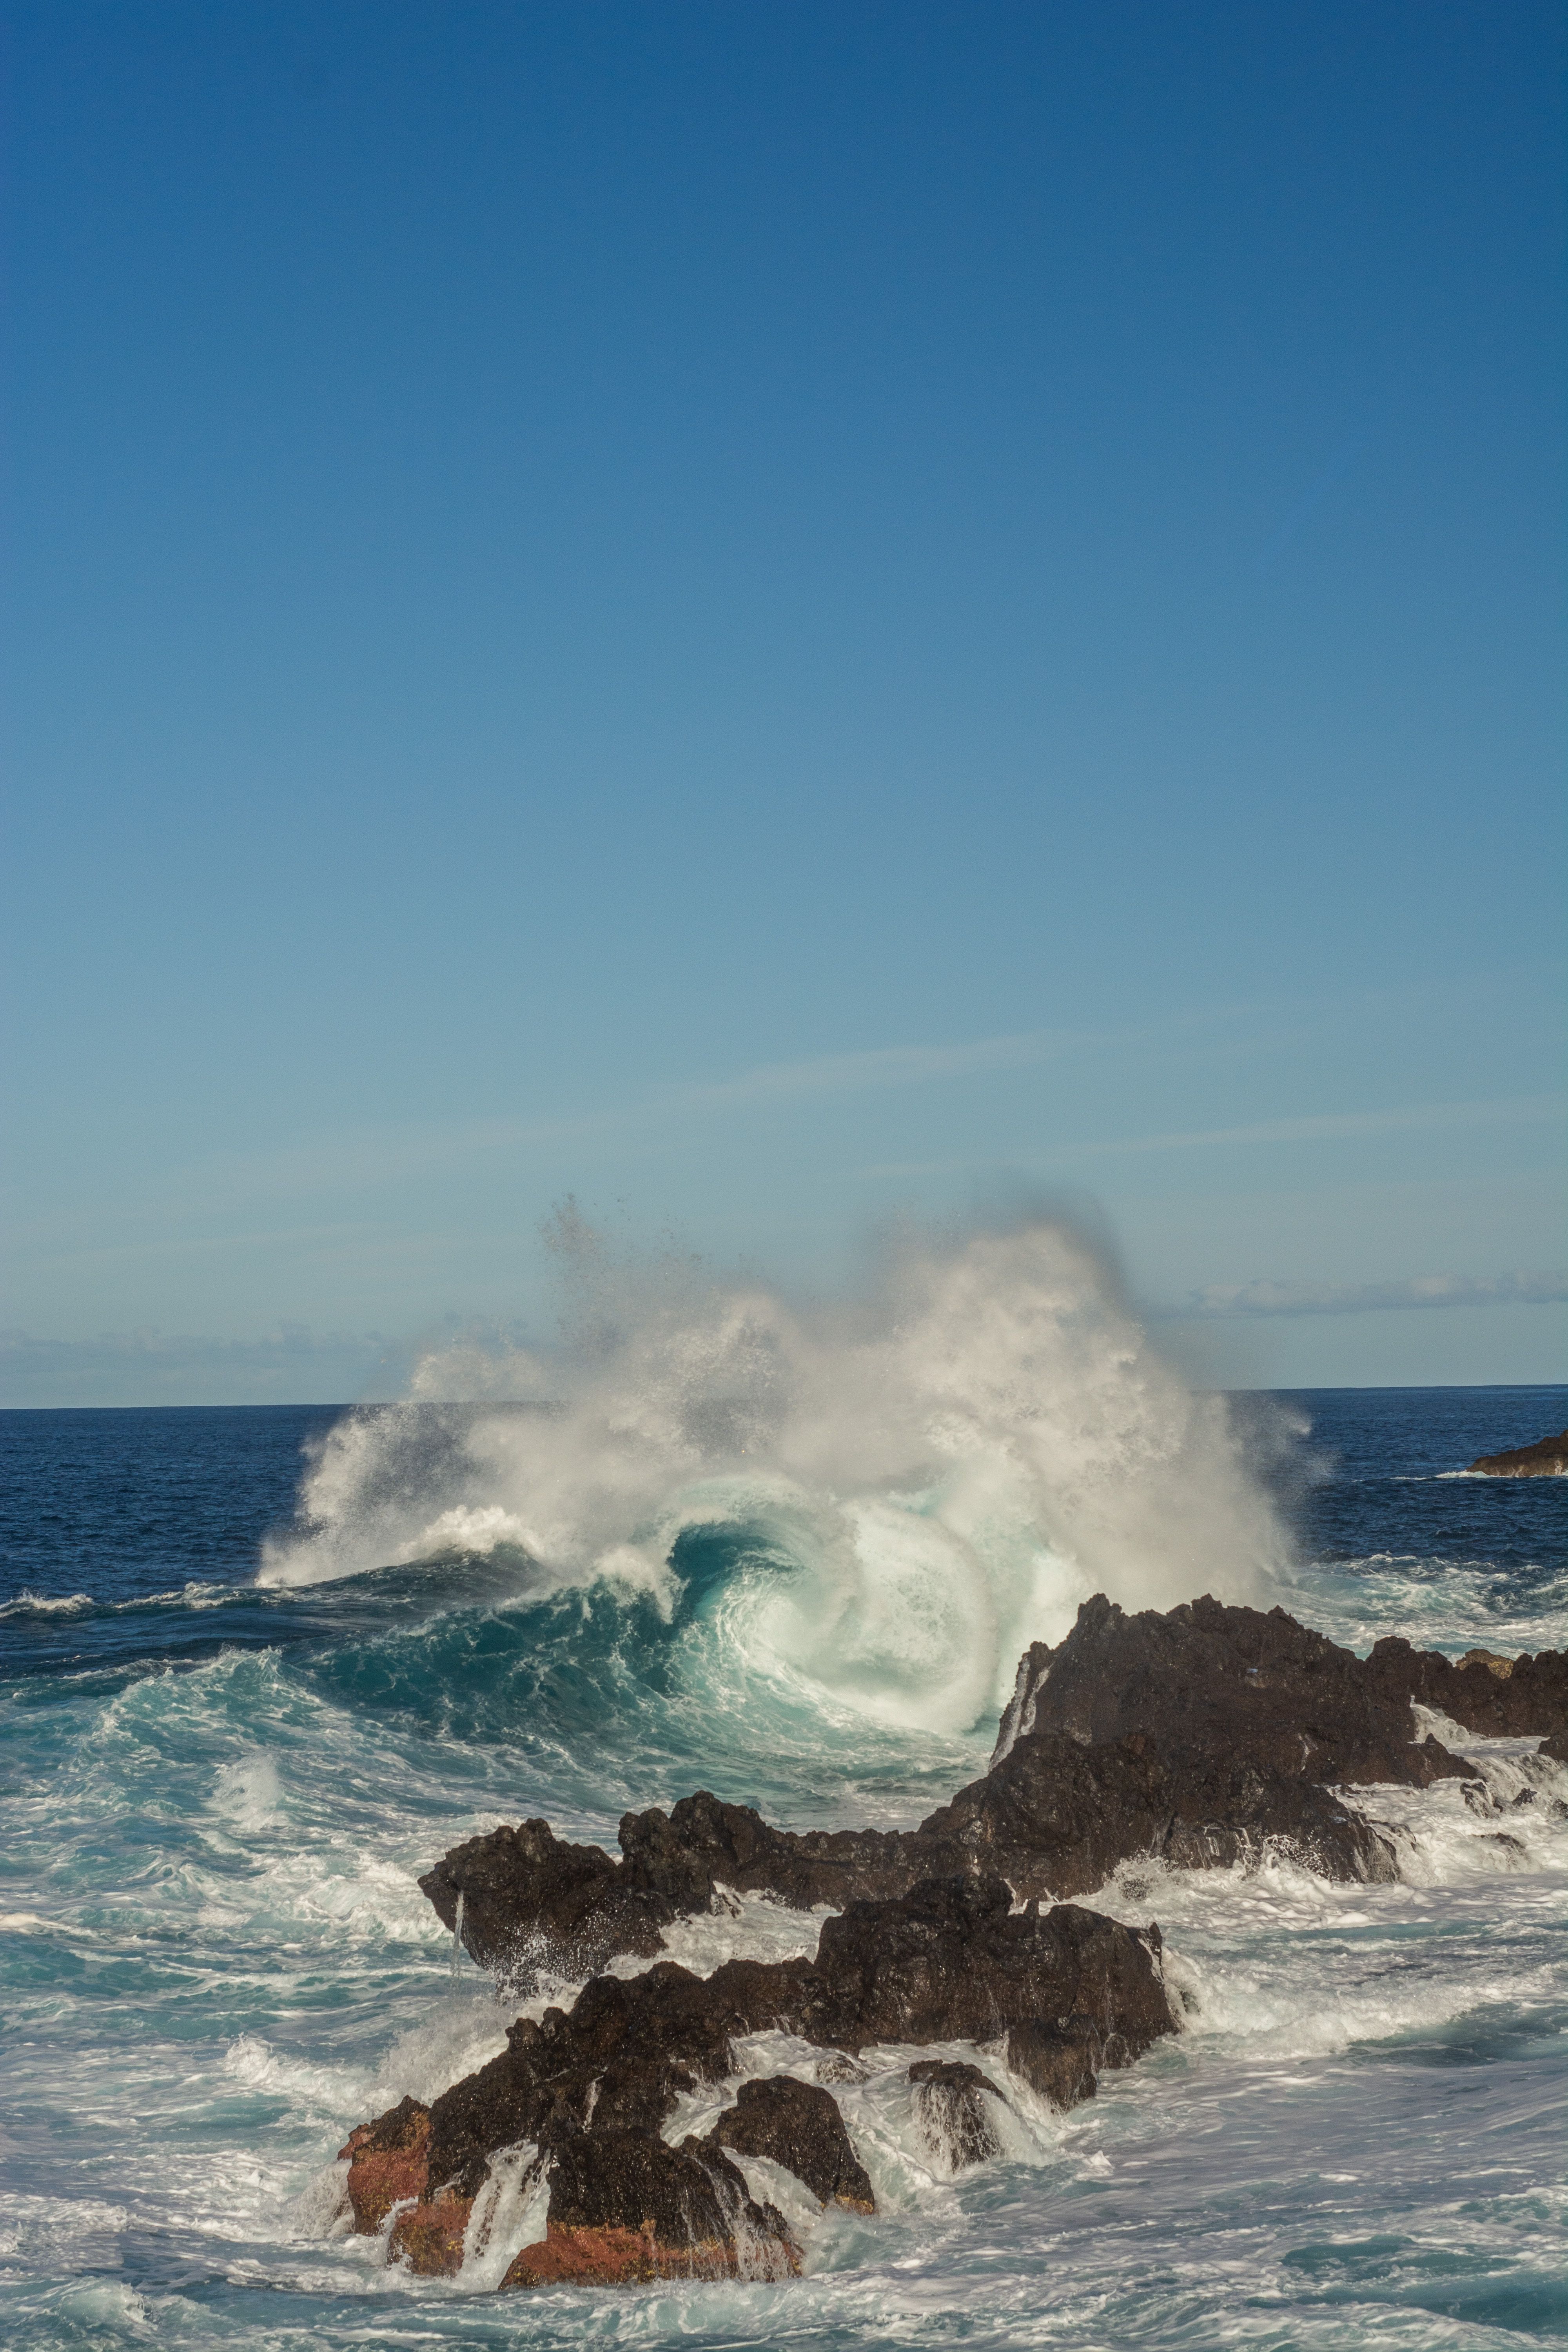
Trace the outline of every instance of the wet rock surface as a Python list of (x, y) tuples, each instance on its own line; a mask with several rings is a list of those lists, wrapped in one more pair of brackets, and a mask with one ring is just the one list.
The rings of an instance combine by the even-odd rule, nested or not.
[(780, 2217), (753, 2202), (724, 2147), (773, 2158), (824, 2199), (863, 2209), (874, 2200), (830, 2090), (800, 2083), (748, 2085), (709, 2138), (671, 2150), (660, 2135), (683, 2095), (734, 2073), (737, 2038), (773, 2029), (791, 2032), (843, 2060), (875, 2043), (993, 2040), (1017, 2025), (1089, 2014), (1101, 2023), (1101, 2063), (1126, 2063), (1174, 2027), (1154, 1933), (1141, 1932), (1069, 1905), (1013, 1912), (1008, 1886), (994, 1876), (924, 1881), (899, 1898), (855, 1902), (823, 1925), (816, 1959), (728, 1962), (705, 1979), (668, 1961), (635, 1977), (592, 1979), (573, 2007), (512, 2024), (504, 2052), (425, 2107), (410, 2100), (351, 2136), (348, 2194), (357, 2229), (374, 2231), (401, 2200), (388, 2251), (421, 2272), (456, 2271), (468, 2220), (493, 2155), (531, 2143), (551, 2168), (546, 2239), (517, 2258), (515, 2284), (561, 2278), (783, 2274), (797, 2257)]
[(872, 2186), (853, 2148), (837, 2104), (827, 2090), (784, 2075), (743, 2083), (734, 2105), (721, 2117), (710, 2137), (740, 2156), (769, 2158), (795, 2175), (825, 2205), (832, 2203), (868, 2215), (876, 2211)]
[(1471, 1473), (1498, 1477), (1513, 1477), (1568, 1475), (1568, 1429), (1522, 1447), (1478, 1458), (1468, 1466)]
[(799, 2252), (775, 2208), (752, 2202), (742, 2173), (716, 2146), (689, 2138), (678, 2149), (646, 2131), (595, 2130), (562, 2142), (553, 2152), (546, 2238), (519, 2252), (501, 2283), (510, 2288), (563, 2283), (629, 2284), (668, 2276), (783, 2278), (798, 2272)]
[(1485, 1737), (1558, 1735), (1568, 1729), (1568, 1653), (1550, 1652), (1510, 1657), (1474, 1649), (1456, 1663), (1438, 1654), (1416, 1651), (1401, 1637), (1384, 1637), (1375, 1643), (1365, 1666), (1368, 1679), (1391, 1699), (1405, 1698), (1443, 1713), (1468, 1730)]
[(841, 1905), (856, 1896), (902, 1892), (923, 1872), (912, 1865), (900, 1834), (876, 1831), (794, 1833), (773, 1828), (756, 1811), (699, 1791), (666, 1813), (658, 1809), (624, 1815), (619, 1829), (620, 1862), (598, 1848), (558, 1841), (544, 1822), (534, 1820), (469, 1841), (448, 1853), (418, 1883), (447, 1927), (456, 1930), (462, 1899), (461, 1940), (479, 1966), (521, 1977), (540, 1965), (563, 1975), (585, 1976), (619, 1953), (646, 1958), (660, 1949), (663, 1927), (679, 1916), (705, 1909), (720, 1885), (741, 1893), (762, 1891), (801, 1909)]
[(965, 2062), (929, 2060), (917, 2063), (907, 2071), (921, 2129), (929, 2147), (949, 2169), (955, 2172), (993, 2159), (1003, 2151), (996, 2120), (997, 2113), (1005, 2104), (999, 2090), (980, 2069)]
[(1201, 1599), (1167, 1612), (1126, 1613), (1101, 1596), (1085, 1603), (1065, 1641), (1026, 1653), (990, 1771), (911, 1832), (786, 1832), (706, 1792), (622, 1819), (618, 1862), (596, 1847), (569, 1845), (535, 1820), (454, 1848), (420, 1883), (447, 1927), (456, 1927), (479, 1964), (521, 1979), (540, 1965), (580, 1977), (620, 1953), (647, 1958), (674, 1917), (707, 1907), (718, 1887), (764, 1893), (801, 1908), (902, 1895), (922, 1878), (995, 1871), (1022, 1895), (1072, 1897), (1098, 1887), (1122, 1861), (1147, 1854), (1183, 1867), (1226, 1865), (1256, 1855), (1269, 1839), (1285, 1840), (1307, 1865), (1333, 1879), (1377, 1881), (1395, 1874), (1389, 1845), (1337, 1791), (1348, 1785), (1391, 1782), (1419, 1786), (1470, 1769), (1435, 1738), (1412, 1738), (1411, 1702), (1439, 1709), (1476, 1733), (1549, 1735), (1568, 1726), (1568, 1655), (1452, 1661), (1385, 1638), (1364, 1661), (1277, 1609), (1268, 1613)]
[(1008, 2069), (1054, 2107), (1063, 2111), (1095, 2095), (1099, 2070), (1107, 2063), (1106, 2037), (1096, 2021), (1079, 2012), (1056, 2021), (1031, 2020), (1010, 2029), (1005, 2046)]
[[(389, 2256), (424, 2273), (454, 2272), (493, 2158), (537, 2162), (550, 2179), (545, 2235), (511, 2263), (508, 2284), (790, 2274), (800, 2256), (779, 2213), (752, 2198), (734, 2158), (768, 2158), (794, 2175), (821, 2202), (869, 2212), (875, 2200), (830, 2086), (860, 2077), (859, 2053), (879, 2043), (1000, 2044), (1013, 2074), (1058, 2109), (1093, 2096), (1100, 2072), (1131, 2063), (1173, 2026), (1155, 1927), (1133, 1931), (1072, 1903), (1135, 1857), (1196, 1868), (1246, 1861), (1277, 1840), (1325, 1876), (1353, 1881), (1394, 1877), (1391, 1846), (1342, 1792), (1354, 1784), (1473, 1780), (1470, 1767), (1433, 1737), (1415, 1738), (1414, 1703), (1480, 1735), (1544, 1737), (1543, 1753), (1568, 1761), (1568, 1656), (1471, 1654), (1458, 1662), (1385, 1638), (1364, 1661), (1289, 1617), (1200, 1600), (1167, 1612), (1126, 1613), (1101, 1596), (1085, 1603), (1064, 1642), (1026, 1653), (990, 1769), (911, 1832), (786, 1832), (706, 1792), (622, 1819), (619, 1860), (529, 1821), (455, 1847), (419, 1884), (478, 1962), (517, 1983), (543, 1968), (588, 1979), (573, 2007), (516, 2021), (501, 2053), (426, 2106), (409, 2099), (350, 2136), (348, 2198), (356, 2231), (386, 2233)], [(709, 1907), (718, 1888), (765, 1893), (797, 1907), (829, 1906), (814, 1958), (729, 1962), (704, 1979), (656, 1955), (673, 1919)], [(923, 2129), (954, 2170), (995, 2154), (1005, 2100), (978, 2068), (947, 2058), (916, 2062), (909, 2076)], [(822, 2048), (813, 2084), (784, 2075), (746, 2083), (706, 2138), (664, 2138), (680, 2099), (734, 2074), (737, 2040), (773, 2029)], [(653, 1961), (630, 1979), (591, 1973), (619, 1953)]]

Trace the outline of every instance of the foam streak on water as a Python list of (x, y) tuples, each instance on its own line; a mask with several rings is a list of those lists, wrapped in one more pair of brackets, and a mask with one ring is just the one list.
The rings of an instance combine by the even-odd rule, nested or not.
[[(1003, 2160), (960, 2176), (921, 2136), (900, 2051), (875, 2052), (842, 2103), (885, 2210), (875, 2221), (798, 2210), (808, 2262), (801, 2281), (498, 2298), (490, 2289), (541, 2210), (525, 2147), (499, 2165), (459, 2279), (416, 2282), (341, 2230), (336, 2153), (350, 2126), (409, 2093), (426, 2098), (497, 2052), (514, 2010), (452, 1946), (414, 1881), (455, 1840), (531, 1812), (609, 1843), (620, 1811), (707, 1785), (792, 1823), (913, 1821), (985, 1764), (1004, 1645), (1043, 1631), (1073, 1577), (1157, 1577), (1159, 1461), (1171, 1469), (1183, 1590), (1221, 1582), (1191, 1566), (1201, 1524), (1231, 1530), (1236, 1577), (1274, 1573), (1299, 1613), (1360, 1645), (1394, 1630), (1456, 1650), (1563, 1639), (1563, 1489), (1506, 1492), (1435, 1474), (1563, 1423), (1561, 1394), (1477, 1391), (1187, 1406), (1103, 1299), (1005, 1252), (979, 1274), (963, 1253), (930, 1265), (889, 1313), (837, 1335), (762, 1317), (792, 1402), (766, 1411), (765, 1478), (738, 1469), (735, 1417), (648, 1483), (679, 1398), (774, 1395), (729, 1322), (666, 1303), (605, 1344), (564, 1413), (440, 1415), (427, 1488), (408, 1475), (420, 1453), (350, 1424), (342, 1511), (279, 1541), (276, 1563), (324, 1543), (342, 1574), (258, 1589), (237, 1555), (286, 1513), (302, 1441), (323, 1465), (321, 1416), (0, 1416), (11, 1460), (0, 1739), (7, 1790), (0, 1906), (6, 2104), (0, 2128), (0, 2336), (22, 2347), (231, 2345), (246, 2352), (411, 2345), (1018, 2346), (1488, 2352), (1568, 2336), (1563, 2242), (1568, 1777), (1518, 1741), (1467, 1742), (1479, 1786), (1351, 1792), (1399, 1841), (1407, 1875), (1397, 1886), (1329, 1886), (1277, 1854), (1250, 1874), (1124, 1868), (1095, 1900), (1130, 1922), (1160, 1921), (1185, 2028), (1066, 2119), (1041, 2112), (993, 2052), (971, 2052), (1013, 2103)], [(548, 1431), (568, 1441), (549, 1510), (581, 1535), (543, 1564), (489, 1541), (426, 1561), (354, 1552), (378, 1509), (428, 1528), (451, 1511), (513, 1510)], [(811, 1948), (821, 1920), (745, 1897), (675, 1930), (670, 1952), (691, 1968)], [(583, 1465), (638, 1391), (627, 1364), (701, 1359), (700, 1328), (720, 1374), (668, 1381), (626, 1439), (627, 1486)], [(815, 2070), (821, 2053), (764, 2035), (737, 2053), (742, 2071)], [(1272, 1501), (1241, 1474), (1263, 1411)], [(658, 1574), (605, 1573), (606, 1547), (640, 1545)], [(692, 1505), (702, 1481), (741, 1479), (745, 1504)], [(945, 1704), (931, 1658), (954, 1644), (962, 1698)], [(865, 1434), (877, 1378), (891, 1394), (880, 1453)], [(1018, 1566), (1030, 1545), (1057, 1564), (1037, 1590)], [(816, 1642), (816, 1612), (837, 1610), (837, 1659)], [(756, 2185), (786, 2206), (802, 2192), (759, 2168)], [(1279, 1452), (1279, 1428), (1311, 1423), (1303, 1449)]]

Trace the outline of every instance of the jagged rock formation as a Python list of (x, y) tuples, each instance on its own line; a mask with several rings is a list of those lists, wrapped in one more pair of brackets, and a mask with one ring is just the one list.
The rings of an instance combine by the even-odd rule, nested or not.
[(581, 1977), (619, 1952), (651, 1957), (675, 1916), (708, 1906), (717, 1887), (764, 1892), (801, 1908), (900, 1895), (923, 1877), (995, 1870), (1023, 1896), (1074, 1897), (1099, 1886), (1122, 1861), (1147, 1853), (1182, 1866), (1228, 1865), (1282, 1838), (1315, 1870), (1338, 1879), (1388, 1880), (1395, 1867), (1385, 1840), (1335, 1792), (1351, 1783), (1424, 1784), (1469, 1769), (1436, 1739), (1412, 1740), (1410, 1702), (1416, 1699), (1480, 1733), (1550, 1733), (1568, 1723), (1568, 1658), (1557, 1652), (1510, 1662), (1475, 1654), (1458, 1664), (1392, 1638), (1380, 1642), (1365, 1662), (1278, 1610), (1266, 1613), (1201, 1599), (1167, 1612), (1128, 1613), (1097, 1595), (1057, 1648), (1037, 1643), (1024, 1657), (991, 1769), (912, 1832), (784, 1832), (706, 1792), (622, 1820), (618, 1863), (597, 1847), (567, 1845), (538, 1820), (456, 1847), (419, 1882), (448, 1927), (462, 1899), (462, 1940), (479, 1965), (517, 1977), (538, 1966)]
[(1072, 2036), (1075, 2021), (1098, 2021), (1100, 2065), (1128, 2064), (1175, 2024), (1159, 1967), (1158, 1930), (1139, 1932), (1069, 1905), (1016, 1912), (1001, 1879), (973, 1875), (921, 1883), (897, 1899), (855, 1902), (823, 1924), (816, 1959), (727, 1963), (705, 1979), (666, 1961), (632, 1979), (594, 1978), (571, 2010), (515, 2022), (503, 2053), (426, 2106), (410, 2100), (353, 2133), (344, 2149), (354, 2227), (372, 2232), (392, 2221), (388, 2252), (420, 2272), (454, 2272), (490, 2158), (530, 2143), (551, 2169), (546, 2238), (516, 2256), (508, 2283), (684, 2275), (785, 2275), (799, 2257), (777, 2210), (755, 2203), (725, 2148), (770, 2156), (821, 2198), (868, 2207), (871, 2192), (828, 2090), (803, 2084), (749, 2085), (710, 2136), (670, 2147), (660, 2135), (683, 2094), (734, 2072), (734, 2039), (767, 2029), (784, 2030), (847, 2060), (873, 2043), (988, 2040), (1022, 2027)]
[(1546, 1476), (1568, 1475), (1568, 1429), (1517, 1449), (1478, 1458), (1468, 1466), (1471, 1473), (1500, 1477)]
[[(1543, 1752), (1568, 1762), (1568, 1655), (1471, 1653), (1457, 1663), (1390, 1637), (1363, 1660), (1285, 1614), (1224, 1606), (1205, 1597), (1168, 1612), (1128, 1613), (1097, 1595), (1061, 1643), (1026, 1652), (989, 1771), (910, 1832), (788, 1832), (706, 1792), (622, 1819), (619, 1857), (560, 1841), (538, 1820), (456, 1847), (419, 1884), (480, 1965), (515, 1981), (543, 1967), (587, 1981), (573, 2008), (515, 2022), (504, 2053), (426, 2106), (410, 2099), (353, 2133), (344, 2149), (353, 2223), (417, 2271), (453, 2273), (493, 2158), (529, 2162), (549, 2187), (545, 2237), (516, 2256), (508, 2284), (791, 2273), (800, 2256), (781, 2214), (752, 2198), (736, 2158), (766, 2158), (793, 2173), (821, 2203), (873, 2210), (872, 2190), (826, 2084), (856, 2079), (858, 2053), (876, 2042), (1002, 2042), (1011, 2072), (1059, 2108), (1093, 2095), (1100, 2070), (1130, 2063), (1174, 2023), (1161, 1978), (1159, 1929), (1133, 1932), (1062, 1899), (1097, 1887), (1124, 1861), (1148, 1855), (1189, 1867), (1244, 1861), (1278, 1839), (1326, 1876), (1367, 1881), (1395, 1875), (1390, 1846), (1342, 1793), (1346, 1785), (1471, 1778), (1469, 1767), (1434, 1737), (1414, 1738), (1413, 1702), (1483, 1735), (1546, 1736)], [(652, 1959), (671, 1920), (709, 1906), (718, 1887), (766, 1893), (798, 1907), (831, 1906), (814, 1959), (728, 1963), (705, 1979), (666, 1961), (628, 1980), (591, 1973), (617, 1953)], [(995, 2152), (1002, 2095), (977, 2068), (946, 2059), (918, 2062), (909, 2076), (923, 2126), (953, 2169)], [(775, 2028), (823, 2049), (815, 2085), (786, 2075), (746, 2084), (710, 2134), (670, 2146), (662, 2135), (682, 2095), (733, 2074), (736, 2038)]]
[(1472, 1649), (1456, 1663), (1438, 1654), (1416, 1651), (1401, 1637), (1387, 1636), (1376, 1642), (1364, 1667), (1367, 1680), (1392, 1699), (1407, 1699), (1445, 1714), (1465, 1728), (1483, 1737), (1531, 1737), (1568, 1730), (1568, 1652), (1524, 1653), (1511, 1659), (1486, 1650)]
[(929, 1871), (912, 1867), (900, 1834), (877, 1831), (793, 1833), (773, 1828), (752, 1809), (725, 1803), (700, 1790), (666, 1813), (658, 1809), (622, 1817), (618, 1864), (598, 1846), (574, 1845), (557, 1839), (542, 1819), (502, 1829), (454, 1848), (418, 1882), (447, 1928), (455, 1928), (462, 1898), (462, 1942), (479, 1966), (516, 1978), (538, 1965), (572, 1979), (589, 1975), (618, 1953), (650, 1958), (662, 1948), (662, 1930), (678, 1917), (707, 1908), (719, 1884), (741, 1892), (763, 1891), (802, 1909), (903, 1891)]

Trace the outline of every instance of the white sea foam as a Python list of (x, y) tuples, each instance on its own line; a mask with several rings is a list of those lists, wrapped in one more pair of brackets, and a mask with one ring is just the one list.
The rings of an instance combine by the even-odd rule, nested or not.
[[(876, 1297), (851, 1310), (806, 1314), (762, 1288), (730, 1289), (610, 1268), (576, 1235), (583, 1298), (575, 1341), (550, 1360), (450, 1350), (421, 1364), (407, 1404), (349, 1415), (320, 1446), (301, 1495), (302, 1534), (268, 1548), (261, 1580), (298, 1585), (447, 1552), (513, 1550), (529, 1590), (606, 1580), (669, 1611), (679, 1595), (669, 1556), (682, 1531), (718, 1525), (741, 1533), (772, 1571), (748, 1588), (753, 1658), (804, 1675), (829, 1697), (892, 1724), (951, 1733), (1001, 1704), (1019, 1651), (1032, 1637), (1059, 1638), (1081, 1599), (1100, 1588), (1129, 1605), (1166, 1605), (1205, 1589), (1234, 1601), (1262, 1595), (1289, 1549), (1269, 1505), (1246, 1468), (1222, 1399), (1193, 1394), (1157, 1355), (1084, 1244), (1047, 1223), (903, 1255)], [(553, 1402), (527, 1411), (486, 1402), (499, 1393)]]

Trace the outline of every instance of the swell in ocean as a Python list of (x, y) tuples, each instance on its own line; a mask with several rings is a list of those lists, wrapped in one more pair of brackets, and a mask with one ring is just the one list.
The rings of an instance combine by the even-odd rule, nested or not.
[[(1286, 1607), (1358, 1650), (1386, 1631), (1450, 1652), (1563, 1642), (1563, 1482), (1489, 1485), (1445, 1474), (1563, 1423), (1561, 1391), (1391, 1391), (1243, 1400), (1193, 1395), (1158, 1357), (1079, 1242), (1042, 1227), (905, 1255), (868, 1299), (818, 1314), (670, 1268), (617, 1268), (580, 1249), (562, 1344), (538, 1357), (469, 1346), (428, 1359), (405, 1404), (342, 1413), (4, 1415), (9, 1462), (0, 1725), (10, 1794), (0, 1925), (10, 2035), (0, 2312), (18, 2345), (651, 2340), (742, 2342), (1492, 2347), (1568, 2333), (1560, 2231), (1568, 1842), (1546, 1807), (1481, 1819), (1448, 1789), (1385, 1797), (1406, 1864), (1398, 1886), (1334, 1887), (1280, 1860), (1251, 1873), (1124, 1869), (1094, 1903), (1162, 1926), (1187, 2000), (1188, 2029), (1068, 2117), (1027, 2116), (1004, 2162), (943, 2178), (876, 2069), (852, 2119), (883, 2214), (817, 2233), (803, 2281), (500, 2299), (480, 2276), (425, 2283), (380, 2267), (362, 2242), (321, 2236), (316, 2184), (350, 2125), (409, 2092), (426, 2098), (497, 2049), (510, 2010), (441, 1929), (414, 1879), (458, 1839), (528, 1814), (610, 1843), (620, 1811), (710, 1787), (790, 1826), (911, 1822), (983, 1768), (1025, 1642), (1058, 1637), (1089, 1592), (1162, 1608), (1198, 1592)], [(752, 1899), (674, 1932), (689, 1965), (810, 1948), (816, 1922)], [(1514, 1759), (1496, 1742), (1478, 1756), (1505, 1800)]]

